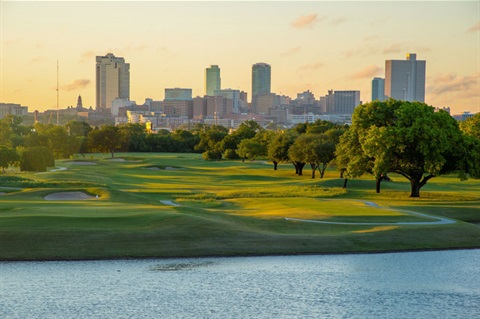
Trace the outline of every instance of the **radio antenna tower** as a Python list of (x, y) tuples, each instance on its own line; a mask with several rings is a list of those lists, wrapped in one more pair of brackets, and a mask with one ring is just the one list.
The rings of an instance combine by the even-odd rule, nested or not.
[(59, 62), (57, 59), (57, 89), (56, 87), (57, 95), (57, 126), (59, 125)]

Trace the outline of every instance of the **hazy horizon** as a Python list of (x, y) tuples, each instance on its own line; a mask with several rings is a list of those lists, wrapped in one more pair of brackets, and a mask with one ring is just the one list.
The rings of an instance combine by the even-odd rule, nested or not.
[(95, 106), (95, 56), (110, 52), (130, 62), (130, 99), (141, 105), (146, 97), (162, 101), (165, 88), (193, 88), (193, 96), (203, 96), (205, 67), (218, 64), (221, 70), (222, 87), (246, 91), (251, 100), (251, 66), (263, 61), (272, 67), (272, 92), (295, 98), (297, 94), (310, 89), (318, 99), (330, 90), (360, 90), (363, 103), (371, 100), (371, 79), (377, 76), (384, 77), (385, 60), (404, 60), (407, 53), (416, 53), (418, 60), (427, 60), (426, 103), (438, 107), (450, 107), (452, 115), (465, 111), (480, 112), (480, 1), (448, 2), (357, 1), (351, 2), (336, 1), (282, 2), (217, 1), (173, 2), (156, 1), (140, 2), (115, 1), (84, 2), (28, 2), (7, 0), (0, 2), (1, 31), (0, 102), (21, 104), (29, 107), (29, 111), (56, 109), (57, 59), (60, 66), (60, 107), (75, 106), (79, 94), (85, 107)]

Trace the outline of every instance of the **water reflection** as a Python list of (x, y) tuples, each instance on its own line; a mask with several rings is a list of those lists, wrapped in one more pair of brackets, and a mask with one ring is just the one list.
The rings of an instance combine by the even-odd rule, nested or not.
[(210, 261), (200, 261), (196, 262), (191, 262), (160, 264), (152, 266), (150, 266), (149, 270), (152, 271), (165, 272), (172, 271), (176, 271), (193, 270), (202, 267), (206, 267), (214, 264), (214, 262)]
[(45, 318), (274, 318), (477, 318), (480, 311), (480, 250), (425, 252), (386, 254), (272, 257), (173, 259), (88, 261), (78, 262), (18, 262), (0, 263), (0, 318), (16, 319)]

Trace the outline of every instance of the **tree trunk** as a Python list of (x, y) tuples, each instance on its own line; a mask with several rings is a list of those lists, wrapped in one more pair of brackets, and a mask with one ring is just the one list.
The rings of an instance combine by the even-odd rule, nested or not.
[(296, 163), (293, 163), (293, 164), (295, 168), (295, 174), (298, 175), (299, 173), (299, 169)]
[(278, 170), (277, 169), (278, 162), (274, 161), (273, 162), (274, 166), (274, 170)]
[(317, 168), (317, 165), (314, 163), (310, 163), (310, 164), (312, 171), (312, 179), (315, 179), (315, 172)]
[(245, 161), (245, 157), (242, 157), (242, 163), (246, 162)]
[(411, 184), (411, 193), (410, 197), (415, 198), (421, 197), (420, 196), (420, 188), (421, 188), (420, 184), (420, 180), (413, 178), (410, 180)]
[(380, 176), (376, 178), (376, 193), (380, 193), (381, 187), (381, 183), (385, 178), (386, 175), (380, 175)]
[(347, 189), (345, 188), (347, 188), (347, 184), (348, 180), (346, 177), (344, 180), (343, 188)]
[(304, 168), (305, 163), (301, 163), (297, 162), (298, 171), (298, 175), (301, 176), (302, 176), (303, 170), (303, 166)]
[(324, 175), (327, 165), (323, 164), (322, 165), (322, 169), (321, 167), (320, 174), (321, 174), (320, 177), (321, 178), (323, 179)]

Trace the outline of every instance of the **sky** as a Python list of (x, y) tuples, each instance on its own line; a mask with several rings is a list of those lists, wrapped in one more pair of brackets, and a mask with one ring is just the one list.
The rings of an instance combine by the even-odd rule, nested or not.
[(193, 96), (204, 96), (205, 69), (213, 64), (220, 66), (222, 87), (246, 91), (251, 99), (251, 66), (259, 62), (270, 63), (272, 72), (272, 92), (295, 98), (298, 93), (309, 90), (318, 98), (332, 90), (360, 90), (363, 103), (371, 101), (371, 79), (376, 76), (384, 77), (385, 60), (404, 60), (407, 53), (416, 53), (419, 60), (426, 60), (426, 103), (436, 107), (450, 107), (452, 115), (467, 111), (480, 113), (480, 1), (307, 1), (174, 1), (135, 1), (29, 1), (0, 0), (0, 102), (21, 104), (29, 107), (29, 111), (57, 109), (57, 60), (59, 67), (59, 107), (76, 106), (78, 95), (82, 96), (84, 106), (95, 106), (95, 56), (111, 53), (130, 62), (130, 99), (142, 105), (146, 97), (162, 101), (165, 88), (193, 88)]

